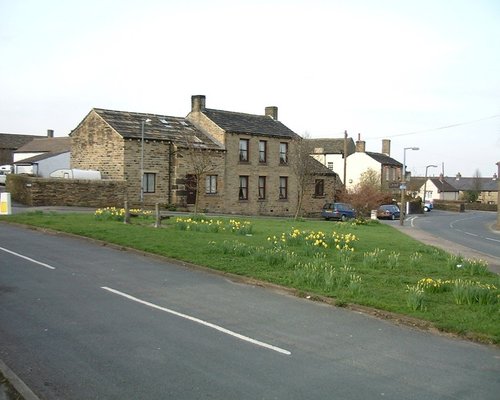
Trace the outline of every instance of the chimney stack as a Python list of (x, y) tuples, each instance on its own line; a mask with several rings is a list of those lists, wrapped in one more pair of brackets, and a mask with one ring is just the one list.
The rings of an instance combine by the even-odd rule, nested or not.
[(193, 95), (191, 98), (192, 108), (191, 112), (200, 112), (205, 110), (205, 105), (206, 99), (205, 95)]
[(265, 115), (270, 117), (277, 121), (278, 119), (278, 107), (274, 106), (269, 106), (265, 108)]
[(454, 178), (458, 181), (459, 181), (461, 177), (461, 173), (459, 171), (456, 175), (456, 178)]
[(390, 151), (391, 141), (388, 139), (383, 139), (382, 142), (382, 153), (389, 157), (390, 157)]
[(50, 129), (48, 129), (47, 132), (47, 138), (53, 138), (54, 136), (54, 130)]
[(362, 141), (360, 135), (360, 133), (358, 133), (358, 139), (356, 142), (356, 152), (365, 152), (366, 145), (365, 141)]

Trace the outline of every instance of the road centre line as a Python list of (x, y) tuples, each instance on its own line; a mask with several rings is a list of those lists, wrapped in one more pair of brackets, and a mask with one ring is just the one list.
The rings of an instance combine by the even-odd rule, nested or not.
[(188, 320), (211, 328), (223, 333), (267, 349), (286, 355), (291, 355), (290, 351), (265, 343), (240, 334), (222, 327), (182, 313), (148, 302), (111, 288), (107, 287), (100, 287), (103, 289), (110, 292), (147, 306)]
[(45, 263), (35, 260), (31, 258), (12, 251), (2, 247), (0, 247), (0, 250), (24, 259), (34, 263), (40, 265), (49, 269), (55, 270), (56, 268)]

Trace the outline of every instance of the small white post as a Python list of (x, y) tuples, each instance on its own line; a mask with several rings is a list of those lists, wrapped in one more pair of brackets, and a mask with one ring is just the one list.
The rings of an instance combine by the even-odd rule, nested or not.
[(11, 201), (11, 194), (7, 192), (5, 192), (0, 194), (0, 215), (10, 215), (12, 214)]

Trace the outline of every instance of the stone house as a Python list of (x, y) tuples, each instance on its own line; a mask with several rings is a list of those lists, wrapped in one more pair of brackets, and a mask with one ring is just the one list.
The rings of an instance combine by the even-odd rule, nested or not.
[[(226, 150), (223, 205), (220, 207), (227, 212), (260, 215), (293, 215), (297, 207), (297, 177), (294, 169), (297, 143), (303, 139), (279, 121), (277, 107), (266, 107), (263, 115), (248, 114), (207, 108), (205, 95), (192, 96), (192, 108), (186, 119), (213, 138)], [(308, 166), (314, 173), (316, 178), (310, 180), (303, 205), (304, 214), (319, 212), (326, 198), (333, 198), (337, 181), (336, 174), (312, 161)]]
[[(72, 142), (71, 168), (96, 169), (100, 171), (104, 179), (126, 180), (127, 184), (127, 195), (130, 202), (140, 204), (143, 195), (144, 204), (165, 203), (171, 204), (192, 211), (196, 198), (201, 211), (255, 215), (294, 215), (297, 205), (297, 183), (293, 168), (293, 156), (297, 141), (303, 139), (277, 120), (277, 107), (267, 107), (263, 116), (205, 108), (206, 96), (191, 96), (191, 111), (186, 118), (98, 109), (93, 109), (70, 134)], [(314, 176), (306, 189), (307, 197), (303, 209), (306, 214), (319, 212), (326, 198), (333, 198), (338, 175), (314, 162)]]
[(156, 203), (185, 204), (187, 200), (187, 191), (185, 185), (185, 178), (180, 180), (176, 177), (183, 174), (184, 178), (189, 167), (180, 153), (184, 143), (195, 142), (209, 150), (221, 151), (220, 146), (194, 127), (191, 123), (183, 118), (162, 115), (117, 111), (94, 108), (70, 134), (72, 143), (71, 168), (100, 170), (103, 179), (127, 181), (126, 196), (131, 203), (138, 205), (142, 203), (151, 205)]

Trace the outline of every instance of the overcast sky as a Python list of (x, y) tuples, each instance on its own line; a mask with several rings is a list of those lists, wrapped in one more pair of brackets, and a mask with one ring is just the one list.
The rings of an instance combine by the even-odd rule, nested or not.
[(60, 0), (0, 0), (0, 133), (45, 134), (47, 129), (54, 129), (56, 136), (67, 136), (93, 107), (181, 116), (189, 114), (191, 94), (205, 94), (208, 108), (263, 115), (266, 106), (278, 106), (280, 121), (297, 133), (315, 138), (341, 138), (345, 130), (356, 140), (360, 133), (368, 151), (380, 152), (382, 138), (391, 139), (391, 156), (402, 162), (405, 147), (420, 147), (419, 151), (406, 150), (406, 163), (412, 174), (423, 175), (427, 165), (434, 164), (439, 168), (428, 168), (429, 175), (438, 175), (444, 169), (445, 175), (473, 176), (478, 169), (483, 177), (492, 176), (500, 159), (500, 0), (376, 0), (253, 0), (249, 1), (167, 0)]

